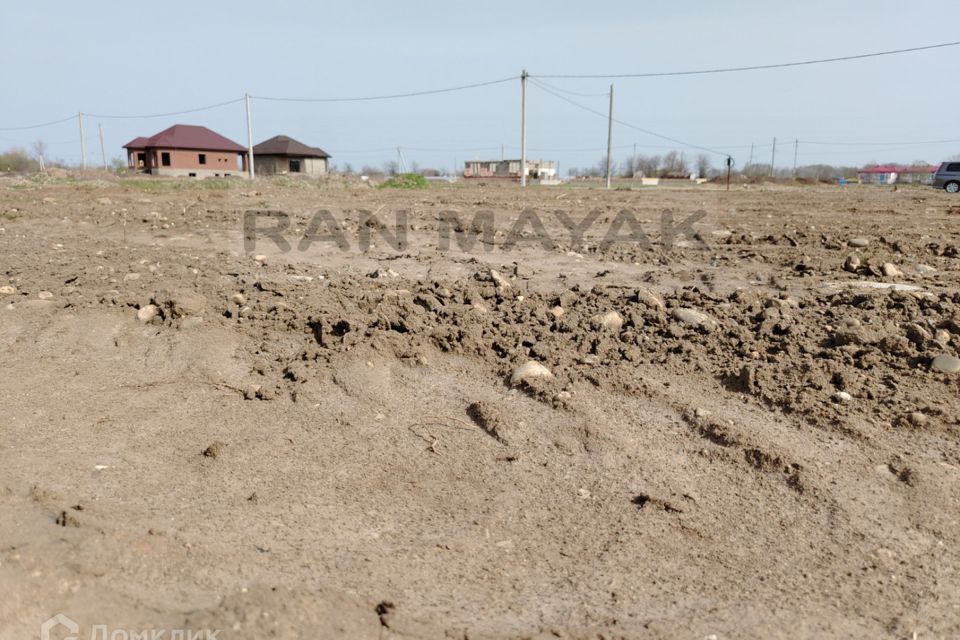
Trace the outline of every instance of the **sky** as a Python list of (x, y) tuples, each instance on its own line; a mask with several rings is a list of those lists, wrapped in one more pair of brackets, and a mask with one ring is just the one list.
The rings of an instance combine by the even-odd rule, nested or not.
[[(953, 18), (937, 19), (935, 7), (888, 0), (854, 1), (689, 0), (683, 3), (609, 1), (525, 3), (491, 0), (481, 3), (367, 0), (363, 3), (264, 1), (128, 3), (36, 0), (4, 6), (0, 32), (3, 72), (0, 106), (0, 149), (44, 140), (53, 159), (80, 162), (78, 120), (22, 131), (3, 130), (62, 119), (85, 111), (85, 133), (88, 163), (102, 162), (97, 128), (102, 126), (107, 159), (124, 155), (122, 144), (178, 123), (204, 125), (244, 145), (247, 137), (243, 102), (177, 116), (106, 118), (175, 112), (252, 96), (254, 143), (282, 133), (330, 152), (337, 167), (381, 166), (401, 153), (407, 165), (461, 170), (465, 161), (508, 157), (520, 157), (520, 80), (442, 94), (391, 100), (331, 103), (271, 101), (262, 97), (327, 98), (379, 95), (429, 90), (519, 76), (523, 68), (533, 75), (638, 73), (777, 63), (912, 47), (958, 40)], [(614, 82), (614, 118), (710, 150), (715, 167), (730, 153), (739, 167), (748, 162), (752, 143), (755, 162), (770, 162), (773, 137), (777, 137), (777, 167), (792, 167), (796, 150), (799, 164), (861, 165), (870, 162), (936, 162), (960, 153), (960, 132), (954, 133), (958, 47), (816, 66), (716, 75), (626, 79), (540, 79), (590, 110), (607, 112), (609, 83)], [(531, 82), (527, 93), (528, 157), (559, 160), (561, 170), (596, 165), (606, 152), (607, 119), (562, 100)], [(692, 157), (700, 152), (615, 123), (613, 133), (615, 161), (634, 154), (662, 154), (674, 148)]]

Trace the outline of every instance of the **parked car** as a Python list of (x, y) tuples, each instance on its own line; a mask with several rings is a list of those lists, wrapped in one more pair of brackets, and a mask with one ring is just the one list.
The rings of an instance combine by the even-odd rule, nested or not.
[(934, 177), (933, 184), (934, 188), (941, 188), (950, 193), (956, 193), (960, 192), (960, 162), (948, 162), (940, 165)]

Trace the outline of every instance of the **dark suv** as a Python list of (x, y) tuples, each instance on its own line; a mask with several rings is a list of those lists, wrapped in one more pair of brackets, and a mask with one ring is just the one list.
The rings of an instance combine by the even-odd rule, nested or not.
[(960, 162), (950, 162), (948, 163), (942, 163), (939, 167), (934, 177), (933, 184), (934, 188), (942, 188), (949, 193), (956, 193), (960, 192)]

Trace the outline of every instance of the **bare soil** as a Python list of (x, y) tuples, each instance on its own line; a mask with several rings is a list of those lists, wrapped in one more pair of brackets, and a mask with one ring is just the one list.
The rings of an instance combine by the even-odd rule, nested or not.
[[(956, 356), (960, 337), (960, 200), (931, 189), (763, 185), (615, 191), (480, 185), (385, 191), (355, 181), (226, 183), (96, 179), (32, 180), (0, 177), (0, 286), (0, 392), (0, 639), (39, 637), (41, 621), (60, 612), (79, 622), (84, 639), (94, 629), (220, 629), (219, 638), (939, 638), (960, 635), (959, 374), (932, 365), (937, 356)], [(467, 229), (477, 211), (494, 211), (496, 236), (441, 250), (439, 239), (452, 209)], [(270, 209), (289, 215), (289, 252), (263, 237), (244, 239), (244, 211)], [(334, 212), (348, 247), (322, 240), (301, 247), (300, 237), (320, 208)], [(700, 209), (694, 236), (663, 237), (665, 209), (677, 225)], [(511, 380), (516, 369), (530, 360), (547, 367), (551, 376)], [(400, 209), (408, 243), (397, 250), (387, 240)], [(564, 214), (575, 223), (597, 217), (578, 243), (563, 224)], [(602, 242), (623, 209), (639, 222)]]

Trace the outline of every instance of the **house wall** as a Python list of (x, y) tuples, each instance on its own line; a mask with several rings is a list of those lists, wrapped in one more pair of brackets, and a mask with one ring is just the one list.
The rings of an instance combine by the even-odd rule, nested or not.
[[(500, 161), (469, 161), (465, 163), (464, 178), (503, 178), (520, 179), (520, 160), (502, 160)], [(528, 177), (551, 178), (556, 176), (556, 165), (554, 161), (535, 161), (527, 160), (527, 173)]]
[(327, 160), (322, 158), (306, 158), (293, 156), (279, 155), (255, 155), (255, 172), (259, 175), (289, 174), (289, 162), (291, 159), (300, 160), (301, 166), (300, 174), (307, 175), (322, 175), (327, 173)]
[[(147, 150), (154, 155), (151, 161), (151, 168), (155, 167), (164, 170), (176, 170), (180, 169), (213, 171), (218, 172), (240, 172), (239, 154), (235, 152), (228, 152), (178, 149), (157, 149)], [(170, 153), (171, 162), (169, 167), (162, 167), (161, 159), (164, 152)], [(199, 157), (201, 153), (206, 155), (206, 164), (200, 164)]]
[[(908, 172), (897, 172), (895, 184), (932, 184), (933, 174), (929, 172)], [(881, 184), (879, 185), (891, 184), (889, 180), (891, 174), (887, 172), (882, 173), (872, 172), (859, 172), (858, 178), (862, 184)]]

